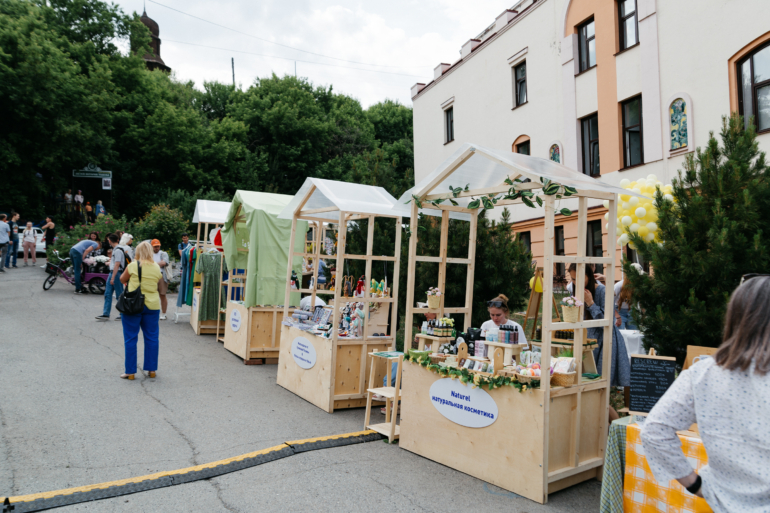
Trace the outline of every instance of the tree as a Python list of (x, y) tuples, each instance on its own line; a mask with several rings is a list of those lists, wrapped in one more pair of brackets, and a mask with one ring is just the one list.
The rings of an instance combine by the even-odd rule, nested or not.
[(637, 275), (628, 261), (624, 262), (625, 277), (632, 283), (634, 300), (643, 311), (635, 312), (634, 317), (645, 336), (645, 344), (656, 349), (662, 355), (676, 357), (681, 365), (685, 359), (687, 345), (717, 347), (721, 343), (724, 317), (729, 296), (738, 285), (742, 274), (754, 272), (770, 273), (770, 244), (767, 237), (770, 215), (768, 168), (764, 153), (759, 152), (753, 123), (747, 131), (740, 117), (735, 115), (723, 120), (721, 148), (712, 134), (705, 149), (687, 157), (684, 168), (673, 182), (673, 202), (666, 200), (659, 189), (656, 195), (656, 205), (658, 209), (660, 242), (647, 243), (635, 234), (630, 238), (641, 256), (651, 264), (652, 275)]
[(181, 211), (169, 207), (168, 205), (160, 204), (152, 207), (150, 211), (143, 216), (132, 228), (136, 246), (140, 241), (158, 239), (161, 243), (162, 248), (173, 254), (178, 243), (181, 239), (181, 235), (187, 231), (189, 223)]

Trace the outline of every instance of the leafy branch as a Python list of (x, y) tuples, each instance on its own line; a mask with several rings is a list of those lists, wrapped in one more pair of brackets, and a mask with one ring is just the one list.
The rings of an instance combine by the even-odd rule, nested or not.
[[(501, 200), (514, 200), (521, 199), (524, 204), (531, 208), (536, 208), (536, 204), (541, 207), (544, 205), (543, 197), (531, 190), (516, 190), (517, 185), (525, 182), (519, 179), (511, 180), (509, 177), (505, 179), (505, 184), (511, 186), (506, 194), (495, 195), (491, 194), (477, 198), (473, 197), (466, 208), (475, 209), (482, 207), (485, 209), (492, 209)], [(576, 189), (572, 187), (562, 185), (547, 179), (541, 177), (540, 180), (542, 184), (542, 194), (546, 196), (554, 196), (558, 200), (578, 194)], [(450, 185), (449, 188), (455, 198), (462, 192), (468, 192), (469, 187), (467, 184), (464, 190), (459, 187), (454, 187)], [(565, 208), (555, 211), (565, 216), (572, 216), (572, 210)], [(457, 206), (456, 202), (450, 199), (453, 205)]]

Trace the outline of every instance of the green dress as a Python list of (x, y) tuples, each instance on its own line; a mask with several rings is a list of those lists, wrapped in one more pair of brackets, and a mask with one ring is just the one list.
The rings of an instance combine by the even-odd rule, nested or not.
[[(203, 253), (198, 256), (197, 261), (197, 271), (202, 274), (202, 283), (201, 294), (198, 317), (199, 321), (216, 320), (220, 307), (220, 303), (221, 271), (227, 271), (221, 267), (222, 263), (222, 255), (219, 251), (215, 253)], [(226, 296), (222, 295), (222, 305)]]

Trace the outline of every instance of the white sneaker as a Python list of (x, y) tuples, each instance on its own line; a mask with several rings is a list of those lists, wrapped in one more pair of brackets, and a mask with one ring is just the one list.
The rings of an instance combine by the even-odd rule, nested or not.
[(117, 321), (121, 321), (121, 314), (117, 314), (119, 315), (113, 320)]
[(159, 320), (167, 320), (167, 316), (165, 314), (161, 314), (163, 315), (160, 315)]

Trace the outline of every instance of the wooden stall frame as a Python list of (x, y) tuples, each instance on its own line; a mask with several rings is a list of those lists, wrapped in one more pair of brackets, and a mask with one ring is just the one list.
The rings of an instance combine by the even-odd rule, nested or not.
[[(476, 153), (511, 170), (510, 181), (522, 177), (522, 172), (508, 163), (471, 146), (427, 185), (414, 193), (422, 203), (422, 209), (441, 210), (441, 236), (440, 253), (438, 257), (417, 256), (417, 246), (419, 235), (417, 201), (411, 202), (411, 213), (405, 330), (405, 341), (412, 341), (414, 313), (431, 311), (442, 316), (447, 313), (465, 313), (465, 327), (471, 326), (474, 268), (478, 209), (431, 204), (429, 200), (451, 198), (452, 194), (434, 192), (435, 188)], [(586, 257), (588, 199), (608, 200), (610, 213), (616, 210), (617, 198), (615, 193), (578, 189), (578, 236), (576, 256), (554, 256), (555, 196), (543, 195), (545, 215), (544, 268), (542, 301), (543, 311), (541, 351), (541, 366), (545, 369), (550, 368), (552, 331), (574, 329), (574, 354), (582, 354), (587, 328), (603, 328), (605, 341), (612, 341), (613, 315), (613, 288), (615, 273), (615, 260), (613, 255), (606, 257)], [(549, 380), (542, 380), (540, 388), (545, 398), (542, 405), (543, 446), (542, 452), (542, 503), (546, 503), (549, 493), (594, 477), (600, 478), (603, 466), (609, 418), (610, 368), (612, 344), (607, 342), (604, 346), (600, 380), (588, 382), (579, 381), (578, 385), (568, 388), (551, 389)], [(582, 306), (578, 323), (553, 322), (554, 307), (553, 280), (555, 263), (576, 264), (577, 269), (575, 297), (582, 298), (584, 294), (586, 263), (601, 263), (606, 266), (605, 319), (584, 321)], [(439, 268), (437, 288), (445, 290), (446, 262), (468, 265), (465, 305), (459, 308), (447, 308), (442, 295), (439, 309), (415, 308), (415, 292), (416, 262), (439, 262)], [(550, 405), (554, 398), (574, 394), (576, 399), (569, 420), (569, 463), (565, 468), (549, 470), (549, 441)], [(595, 422), (599, 426), (598, 457), (581, 461), (579, 450), (581, 439), (581, 401), (583, 392), (602, 390), (601, 404)], [(450, 211), (470, 214), (470, 234), (468, 259), (448, 259), (446, 244)], [(495, 187), (463, 191), (458, 197), (468, 197), (494, 193), (506, 193), (512, 186), (503, 183)], [(516, 190), (531, 190), (543, 188), (536, 175), (532, 174), (530, 183), (516, 183)], [(607, 239), (613, 248), (616, 237), (616, 219), (610, 216)], [(577, 375), (582, 376), (582, 359), (577, 358)], [(501, 200), (495, 206), (513, 204), (521, 201)], [(402, 401), (408, 396), (405, 392)]]
[[(311, 295), (311, 305), (315, 304), (316, 295), (333, 295), (332, 336), (328, 339), (331, 346), (331, 370), (328, 406), (327, 412), (333, 413), (337, 401), (354, 401), (358, 406), (363, 406), (367, 400), (366, 365), (370, 345), (382, 346), (383, 342), (389, 342), (389, 350), (395, 350), (398, 313), (398, 299), (402, 229), (401, 216), (397, 214), (389, 215), (367, 213), (341, 210), (335, 206), (309, 210), (304, 208), (317, 188), (313, 184), (293, 212), (289, 259), (287, 269), (287, 281), (284, 305), (284, 318), (290, 318), (289, 300), (291, 292), (299, 292)], [(349, 344), (351, 340), (340, 340), (337, 328), (340, 320), (340, 305), (348, 299), (340, 294), (343, 289), (341, 279), (346, 259), (366, 260), (364, 296), (350, 298), (358, 302), (364, 302), (364, 319), (369, 319), (369, 303), (381, 303), (392, 304), (391, 313), (391, 334), (387, 337), (370, 337), (369, 332), (369, 323), (364, 321), (362, 338), (353, 340), (362, 344), (358, 389), (359, 393), (339, 395), (335, 395), (335, 376), (337, 361), (337, 349), (340, 345)], [(377, 217), (396, 218), (395, 249), (394, 256), (373, 256), (374, 222)], [(394, 262), (394, 271), (390, 297), (382, 298), (372, 296), (369, 289), (372, 277), (372, 265), (374, 261)], [(364, 219), (368, 220), (366, 255), (348, 254), (346, 250), (347, 222)], [(311, 289), (291, 289), (291, 276), (293, 260), (297, 256), (312, 257), (314, 261), (312, 281), (314, 285)], [(318, 290), (317, 281), (319, 259), (336, 260), (337, 283), (334, 290)], [(315, 224), (314, 242), (312, 253), (294, 251), (298, 219)], [(337, 255), (330, 256), (321, 253), (324, 224), (338, 224)], [(315, 217), (313, 214), (338, 212), (338, 221)], [(279, 386), (281, 371), (279, 367)]]

